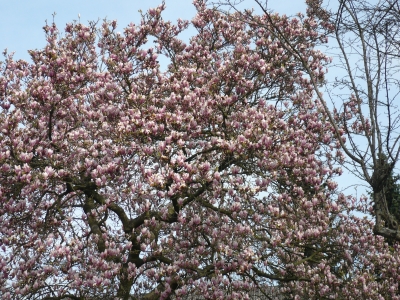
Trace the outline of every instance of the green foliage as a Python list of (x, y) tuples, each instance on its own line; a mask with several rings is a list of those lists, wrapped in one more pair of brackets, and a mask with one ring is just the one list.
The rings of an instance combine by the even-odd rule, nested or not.
[(400, 220), (400, 185), (398, 182), (400, 178), (400, 176), (398, 175), (394, 176), (392, 171), (391, 173), (385, 184), (385, 196), (387, 203), (389, 211), (397, 220)]

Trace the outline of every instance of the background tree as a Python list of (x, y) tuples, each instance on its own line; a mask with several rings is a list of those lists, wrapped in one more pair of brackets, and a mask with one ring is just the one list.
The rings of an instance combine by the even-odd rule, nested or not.
[[(335, 130), (335, 134), (347, 159), (344, 164), (352, 174), (365, 181), (373, 192), (374, 214), (376, 220), (375, 233), (385, 237), (400, 240), (399, 224), (395, 217), (388, 209), (388, 204), (383, 191), (385, 183), (398, 161), (400, 149), (399, 140), (399, 111), (397, 106), (399, 91), (399, 34), (400, 6), (397, 0), (370, 1), (356, 0), (340, 0), (332, 4), (336, 9), (324, 8), (321, 0), (307, 0), (307, 16), (317, 20), (314, 26), (319, 26), (319, 37), (330, 37), (331, 50), (334, 56), (334, 65), (340, 74), (333, 82), (327, 82), (325, 95), (319, 83), (319, 74), (309, 63), (308, 58), (298, 51), (291, 40), (286, 38), (285, 32), (273, 18), (274, 14), (268, 10), (268, 1), (254, 0), (265, 15), (266, 22), (260, 22), (260, 19), (252, 17), (249, 11), (242, 11), (240, 17), (249, 23), (263, 27), (273, 27), (277, 37), (282, 43), (282, 48), (292, 54), (294, 58), (301, 62), (326, 113), (327, 118)], [(231, 8), (236, 9), (235, 3), (228, 1), (218, 3), (227, 5)], [(380, 159), (383, 155), (389, 159), (383, 165)], [(332, 105), (327, 102), (330, 97)], [(344, 132), (345, 137), (341, 137)]]
[(400, 184), (398, 183), (399, 179), (400, 179), (398, 175), (394, 177), (393, 172), (392, 172), (386, 182), (385, 187), (385, 195), (388, 205), (389, 212), (399, 221), (400, 219)]
[[(118, 299), (182, 299), (185, 295), (200, 294), (209, 299), (245, 299), (256, 288), (267, 296), (271, 285), (281, 282), (282, 290), (294, 297), (360, 299), (396, 299), (399, 258), (381, 238), (373, 235), (371, 222), (352, 216), (349, 212), (357, 208), (351, 199), (337, 193), (333, 178), (341, 171), (333, 165), (339, 143), (321, 101), (313, 98), (314, 84), (323, 84), (326, 56), (313, 46), (325, 37), (318, 32), (318, 25), (312, 17), (260, 16), (250, 15), (266, 26), (248, 23), (240, 13), (226, 14), (207, 8), (203, 1), (196, 1), (198, 14), (191, 22), (197, 33), (186, 44), (177, 37), (189, 24), (180, 20), (175, 25), (161, 19), (163, 5), (144, 14), (140, 24), (130, 24), (122, 33), (116, 32), (116, 21), (85, 25), (78, 23), (68, 23), (62, 36), (54, 24), (44, 26), (47, 43), (43, 49), (30, 51), (32, 62), (16, 61), (8, 54), (1, 66), (0, 91), (0, 293), (1, 299), (97, 299), (114, 297)], [(296, 51), (288, 51), (268, 18), (272, 18)], [(166, 72), (159, 69), (158, 54), (170, 60)], [(381, 269), (381, 279), (376, 281), (375, 266)], [(307, 64), (297, 58), (298, 53), (307, 58)], [(315, 75), (311, 81), (307, 73), (311, 69)], [(150, 37), (155, 43), (153, 48), (148, 43)]]
[[(335, 116), (347, 134), (348, 144), (343, 146), (349, 158), (350, 170), (359, 177), (365, 180), (373, 190), (374, 210), (376, 221), (375, 232), (389, 238), (399, 239), (399, 220), (395, 211), (390, 206), (394, 204), (386, 196), (385, 191), (391, 184), (393, 171), (399, 158), (399, 112), (398, 107), (399, 83), (399, 43), (400, 39), (399, 22), (400, 13), (398, 1), (379, 1), (375, 2), (361, 1), (339, 1), (339, 8), (336, 14), (332, 15), (335, 21), (335, 35), (340, 51), (338, 57), (345, 74), (344, 78), (336, 79), (335, 84), (340, 88), (344, 88), (352, 94), (349, 101), (344, 101), (342, 113)], [(383, 156), (388, 159), (382, 160)]]

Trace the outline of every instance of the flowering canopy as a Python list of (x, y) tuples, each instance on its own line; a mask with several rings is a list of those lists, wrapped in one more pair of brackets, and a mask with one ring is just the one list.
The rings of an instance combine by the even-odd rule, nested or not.
[[(188, 22), (179, 20), (175, 25), (161, 19), (163, 5), (144, 14), (140, 24), (131, 24), (121, 33), (116, 32), (116, 21), (104, 22), (98, 30), (96, 22), (85, 26), (79, 23), (68, 24), (62, 37), (54, 24), (44, 27), (47, 43), (43, 50), (29, 51), (33, 62), (15, 61), (9, 54), (1, 66), (0, 89), (0, 294), (2, 299), (71, 299), (110, 298), (179, 299), (191, 294), (201, 294), (207, 299), (244, 299), (256, 288), (267, 294), (269, 286), (279, 283), (283, 292), (310, 297), (340, 297), (348, 299), (396, 297), (399, 259), (380, 238), (373, 236), (370, 221), (342, 213), (355, 207), (349, 199), (337, 193), (332, 177), (341, 172), (332, 165), (338, 143), (318, 101), (313, 98), (313, 89), (300, 61), (283, 49), (273, 29), (258, 28), (241, 21), (237, 14), (222, 14), (196, 1), (198, 13), (191, 23), (197, 32), (186, 45), (177, 36), (188, 27)], [(318, 34), (320, 24), (311, 18), (272, 15), (299, 53), (305, 57), (321, 83), (328, 58), (313, 46), (325, 37)], [(169, 58), (169, 65), (164, 72), (160, 67), (157, 57)], [(149, 47), (148, 38), (154, 39), (155, 47)], [(261, 23), (264, 16), (256, 16)]]

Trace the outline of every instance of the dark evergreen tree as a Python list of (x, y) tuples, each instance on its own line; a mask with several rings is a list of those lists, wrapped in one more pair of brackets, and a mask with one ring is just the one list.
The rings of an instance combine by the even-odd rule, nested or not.
[(400, 178), (399, 174), (395, 176), (392, 171), (386, 182), (385, 187), (385, 195), (388, 207), (389, 212), (398, 220), (400, 220), (400, 185), (398, 182)]

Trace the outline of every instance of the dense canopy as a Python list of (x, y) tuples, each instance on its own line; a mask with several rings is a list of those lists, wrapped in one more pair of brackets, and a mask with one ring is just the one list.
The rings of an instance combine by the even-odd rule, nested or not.
[[(334, 177), (342, 171), (334, 163), (341, 160), (340, 144), (317, 98), (302, 61), (283, 48), (274, 27), (269, 27), (265, 16), (247, 12), (265, 27), (241, 19), (242, 13), (225, 14), (194, 1), (198, 12), (191, 24), (196, 32), (186, 44), (177, 36), (190, 25), (180, 19), (175, 25), (162, 19), (163, 5), (145, 13), (139, 24), (131, 24), (119, 34), (115, 21), (85, 25), (77, 22), (68, 24), (62, 35), (54, 23), (44, 26), (47, 44), (43, 49), (30, 51), (32, 62), (16, 61), (7, 53), (0, 70), (0, 297), (6, 299), (182, 299), (189, 295), (201, 294), (207, 299), (246, 299), (254, 289), (270, 295), (272, 285), (293, 297), (312, 299), (396, 299), (400, 262), (397, 245), (389, 246), (372, 232), (373, 222), (351, 213), (357, 209), (367, 213), (368, 203), (338, 193)], [(326, 41), (325, 30), (328, 26), (308, 15), (291, 18), (273, 13), (274, 21), (308, 64), (319, 84), (323, 84), (325, 69), (330, 60), (315, 46)], [(159, 66), (168, 59), (168, 67)]]

